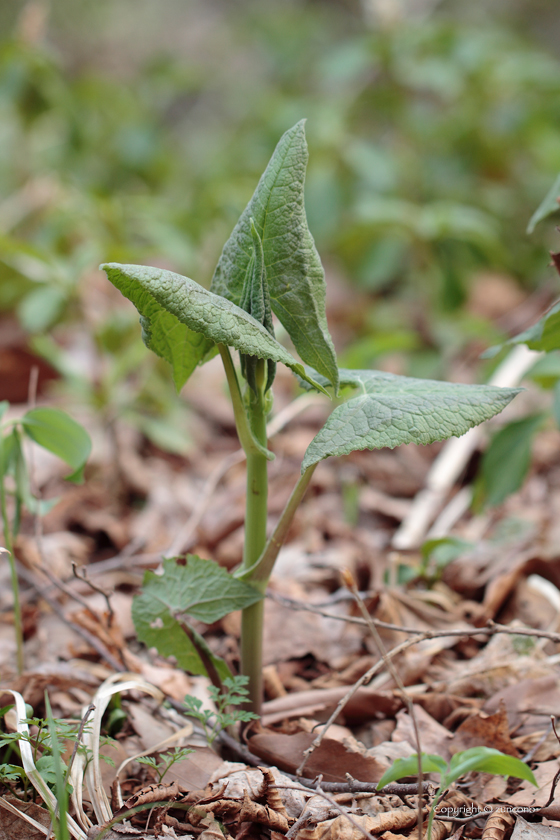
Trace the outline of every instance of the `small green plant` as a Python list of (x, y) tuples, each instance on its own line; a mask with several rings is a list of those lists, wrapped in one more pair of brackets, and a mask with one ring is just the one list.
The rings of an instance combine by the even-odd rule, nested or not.
[(216, 706), (216, 711), (202, 709), (202, 701), (198, 698), (188, 695), (184, 698), (184, 704), (187, 710), (187, 714), (200, 722), (204, 730), (206, 738), (211, 747), (219, 732), (238, 722), (248, 722), (259, 717), (249, 710), (233, 709), (229, 707), (242, 705), (247, 702), (249, 692), (246, 687), (249, 679), (243, 675), (238, 675), (234, 677), (225, 677), (221, 691), (217, 686), (209, 686), (209, 693)]
[[(21, 418), (6, 421), (0, 425), (0, 508), (5, 548), (8, 553), (14, 602), (14, 623), (16, 638), (18, 672), (22, 673), (24, 666), (23, 637), (18, 579), (14, 556), (14, 544), (20, 527), (22, 511), (24, 507), (32, 513), (45, 513), (57, 500), (42, 501), (35, 498), (32, 493), (28, 467), (23, 448), (23, 439), (27, 438), (59, 457), (72, 468), (72, 472), (66, 479), (80, 484), (83, 480), (83, 470), (91, 449), (91, 440), (84, 428), (64, 412), (51, 407), (36, 407), (26, 412)], [(4, 400), (0, 405), (0, 422), (5, 415), (10, 405)], [(8, 496), (13, 496), (12, 512), (8, 506)]]
[[(303, 120), (283, 135), (252, 197), (224, 247), (209, 290), (190, 279), (158, 268), (110, 263), (103, 266), (110, 280), (139, 310), (145, 344), (171, 364), (176, 387), (180, 390), (196, 367), (219, 353), (226, 373), (238, 435), (247, 457), (247, 491), (244, 552), (241, 567), (232, 575), (209, 560), (189, 556), (185, 565), (166, 559), (162, 576), (146, 573), (143, 593), (134, 600), (133, 614), (139, 638), (165, 655), (174, 655), (181, 666), (195, 673), (208, 673), (214, 685), (221, 688), (230, 671), (211, 652), (187, 620), (187, 615), (209, 624), (233, 610), (242, 609), (241, 670), (249, 679), (250, 708), (258, 714), (262, 695), (262, 632), (265, 589), (276, 559), (318, 462), (332, 455), (344, 455), (356, 450), (390, 447), (412, 442), (424, 444), (461, 434), (502, 410), (519, 390), (415, 379), (372, 370), (339, 369), (326, 318), (324, 271), (305, 217), (304, 193), (307, 153)], [(266, 421), (272, 405), (271, 388), (278, 362), (292, 370), (302, 386), (337, 398), (340, 387), (355, 389), (358, 393), (337, 406), (305, 452), (300, 478), (271, 536), (267, 540), (267, 463), (275, 457), (267, 448)], [(273, 315), (282, 323), (305, 367), (275, 338)], [(234, 365), (231, 349), (239, 352), (239, 370)]]
[[(541, 411), (513, 421), (507, 424), (494, 435), (482, 459), (475, 487), (473, 505), (475, 509), (500, 504), (510, 495), (520, 489), (530, 469), (533, 441), (537, 432), (546, 424), (547, 414)], [(552, 391), (552, 417), (560, 427), (560, 300), (556, 300), (539, 320), (527, 329), (503, 343), (490, 348), (483, 354), (483, 358), (493, 358), (505, 348), (510, 349), (517, 345), (524, 344), (530, 349), (543, 354), (525, 374), (543, 389)], [(550, 216), (558, 213), (560, 206), (560, 175), (558, 175), (549, 191), (529, 221), (527, 233), (532, 234), (539, 223)], [(560, 253), (551, 253), (553, 266), (560, 272)]]
[(187, 748), (175, 748), (159, 755), (159, 759), (152, 756), (142, 756), (135, 759), (139, 763), (150, 767), (155, 771), (157, 784), (161, 783), (164, 777), (171, 767), (177, 762), (185, 760), (189, 754), (192, 754), (195, 750)]
[[(537, 787), (538, 785), (530, 768), (520, 760), (492, 748), (478, 746), (455, 754), (448, 763), (439, 755), (421, 753), (421, 767), (423, 773), (434, 773), (439, 775), (439, 785), (430, 808), (428, 823), (427, 840), (431, 840), (432, 825), (438, 804), (446, 790), (457, 780), (468, 773), (473, 771), (505, 776), (511, 776), (529, 781)], [(378, 783), (378, 789), (401, 778), (418, 774), (419, 768), (418, 754), (405, 758), (398, 758), (386, 772)]]

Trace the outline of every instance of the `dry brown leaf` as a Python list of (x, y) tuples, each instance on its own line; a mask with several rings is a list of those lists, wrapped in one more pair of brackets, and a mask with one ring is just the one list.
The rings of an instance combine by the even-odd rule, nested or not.
[[(448, 761), (450, 757), (450, 741), (452, 737), (451, 733), (429, 715), (421, 706), (415, 705), (414, 709), (420, 737), (421, 748), (423, 752), (440, 755)], [(407, 741), (416, 753), (417, 750), (416, 739), (412, 720), (407, 711), (403, 709), (397, 715), (397, 725), (392, 737), (393, 741), (398, 742)]]
[(515, 816), (510, 812), (505, 809), (497, 809), (489, 816), (482, 834), (482, 840), (503, 840), (515, 822)]
[[(326, 781), (346, 781), (345, 774), (349, 773), (355, 778), (365, 781), (378, 782), (385, 769), (376, 759), (350, 752), (339, 742), (326, 737), (320, 746), (311, 755), (306, 764), (306, 773), (311, 777), (322, 774)], [(293, 774), (303, 759), (303, 753), (311, 744), (316, 736), (303, 732), (294, 735), (274, 734), (261, 734), (252, 737), (249, 742), (249, 749), (261, 758), (285, 771)]]
[(352, 815), (353, 819), (363, 830), (354, 825), (344, 814), (332, 819), (318, 823), (316, 827), (299, 830), (295, 840), (363, 840), (364, 830), (372, 834), (380, 834), (386, 831), (391, 831), (408, 828), (416, 824), (417, 818), (417, 810), (405, 807), (388, 812), (383, 812), (374, 816), (364, 815)]
[(166, 778), (175, 781), (183, 788), (187, 790), (200, 790), (204, 789), (215, 771), (222, 766), (223, 761), (214, 751), (207, 747), (191, 747), (196, 751), (189, 755), (187, 760), (173, 764), (167, 772)]
[(540, 715), (540, 726), (542, 726), (542, 715), (556, 715), (560, 706), (560, 679), (551, 673), (549, 667), (546, 675), (518, 681), (496, 692), (484, 705), (484, 711), (494, 713), (499, 707), (501, 701), (504, 701), (511, 727), (517, 727), (525, 714), (532, 713)]
[(548, 800), (552, 782), (559, 768), (556, 760), (541, 763), (536, 766), (533, 772), (536, 780), (539, 786), (537, 790), (529, 781), (523, 781), (516, 793), (509, 797), (506, 797), (506, 801), (511, 805), (518, 806), (530, 806), (543, 807)]
[(273, 810), (271, 807), (252, 801), (246, 793), (239, 814), (239, 818), (241, 822), (249, 822), (256, 823), (281, 832), (286, 832), (289, 826), (287, 818), (285, 815)]
[(536, 823), (529, 823), (520, 816), (518, 816), (511, 840), (559, 840), (560, 836), (560, 828), (552, 826), (546, 826)]
[(482, 712), (477, 712), (466, 719), (459, 727), (455, 733), (449, 747), (452, 753), (478, 746), (484, 746), (497, 749), (511, 756), (518, 757), (519, 754), (512, 741), (509, 734), (509, 726), (507, 713), (504, 701), (502, 700), (496, 713), (489, 715)]
[[(2, 802), (0, 798), (0, 840), (44, 840), (45, 836), (39, 829), (36, 829), (25, 820), (12, 813), (2, 806)], [(16, 808), (27, 815), (38, 823), (47, 827), (50, 823), (50, 816), (46, 809), (40, 807), (32, 802), (23, 802), (17, 799), (10, 794), (6, 794), (6, 799)]]
[[(315, 717), (320, 714), (326, 718), (335, 709), (337, 704), (348, 692), (349, 686), (341, 686), (335, 688), (310, 690), (291, 693), (263, 704), (262, 724), (268, 726), (287, 718), (298, 717)], [(382, 692), (362, 686), (352, 697), (344, 708), (344, 719), (356, 723), (371, 719), (378, 714), (389, 717), (393, 716), (402, 705), (402, 701), (390, 692)]]
[[(311, 654), (319, 661), (332, 663), (337, 660), (346, 659), (362, 650), (363, 629), (353, 624), (349, 625), (336, 619), (327, 618), (311, 612), (292, 610), (274, 601), (267, 601), (264, 629), (264, 664), (266, 665)], [(277, 576), (273, 582), (274, 589), (281, 594), (297, 600), (308, 600), (309, 596), (302, 584), (287, 580), (280, 581)], [(294, 546), (289, 546), (280, 555), (283, 564), (287, 564), (294, 553)], [(328, 611), (346, 616), (349, 608), (344, 604), (336, 604)], [(284, 628), (289, 623), (290, 633), (279, 632), (279, 628)], [(338, 552), (337, 563), (343, 562)], [(301, 570), (302, 564), (298, 559), (297, 566)], [(335, 577), (338, 577), (338, 565)], [(278, 571), (282, 571), (283, 565)]]

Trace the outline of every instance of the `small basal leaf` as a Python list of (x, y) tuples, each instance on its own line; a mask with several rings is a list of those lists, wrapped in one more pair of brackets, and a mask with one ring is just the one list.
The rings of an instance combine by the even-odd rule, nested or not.
[(409, 443), (426, 444), (464, 434), (471, 428), (499, 413), (521, 390), (481, 385), (468, 385), (410, 378), (377, 371), (359, 370), (340, 370), (341, 384), (349, 384), (361, 389), (361, 393), (336, 408), (308, 447), (302, 466), (302, 472), (315, 463), (331, 455), (344, 455), (356, 450), (390, 448)]
[(197, 364), (204, 360), (216, 343), (233, 347), (244, 354), (283, 363), (319, 390), (325, 390), (306, 374), (303, 366), (257, 321), (245, 311), (224, 297), (212, 293), (190, 279), (163, 269), (132, 265), (107, 264), (102, 266), (111, 282), (134, 304), (140, 313), (144, 340), (147, 346), (171, 364), (176, 387), (180, 389)]
[(308, 228), (304, 204), (304, 186), (308, 155), (303, 119), (286, 132), (280, 140), (251, 200), (243, 212), (223, 250), (212, 281), (211, 290), (237, 304), (241, 304), (246, 275), (253, 254), (251, 224), (252, 219), (263, 246), (264, 262), (272, 309), (288, 332), (300, 357), (323, 375), (337, 390), (338, 378), (336, 356), (326, 320), (324, 271), (312, 236)]
[[(419, 767), (418, 754), (409, 757), (396, 759), (393, 764), (384, 774), (377, 785), (377, 790), (392, 782), (404, 777), (418, 775)], [(421, 756), (422, 769), (423, 773), (434, 773), (443, 774), (447, 771), (448, 766), (444, 759), (438, 755), (422, 753)]]
[(233, 611), (245, 608), (257, 602), (263, 596), (255, 588), (235, 578), (213, 561), (203, 559), (194, 555), (188, 555), (186, 565), (179, 565), (175, 559), (169, 558), (163, 561), (164, 574), (158, 575), (151, 571), (146, 572), (143, 583), (142, 594), (134, 599), (133, 606), (134, 618), (151, 623), (157, 623), (167, 613), (172, 615), (187, 614), (205, 623), (210, 624)]
[(74, 470), (66, 479), (79, 483), (83, 480), (83, 469), (91, 451), (91, 440), (89, 435), (83, 427), (64, 412), (54, 408), (43, 407), (31, 409), (22, 417), (21, 424), (27, 436), (44, 448), (56, 455), (64, 461)]
[(189, 554), (186, 566), (179, 565), (174, 558), (164, 560), (164, 571), (161, 576), (149, 571), (145, 574), (142, 594), (133, 599), (132, 614), (138, 638), (149, 647), (155, 647), (162, 656), (173, 656), (183, 669), (194, 674), (206, 674), (207, 670), (202, 657), (211, 662), (221, 680), (232, 676), (225, 662), (211, 652), (205, 641), (183, 617), (186, 613), (206, 623), (212, 623), (233, 610), (241, 609), (254, 603), (263, 596), (253, 588), (233, 578), (222, 568), (213, 562)]
[(455, 754), (450, 761), (449, 771), (446, 776), (446, 785), (450, 784), (471, 771), (483, 772), (497, 775), (510, 776), (527, 780), (538, 787), (533, 773), (527, 764), (516, 758), (505, 754), (496, 749), (480, 746)]

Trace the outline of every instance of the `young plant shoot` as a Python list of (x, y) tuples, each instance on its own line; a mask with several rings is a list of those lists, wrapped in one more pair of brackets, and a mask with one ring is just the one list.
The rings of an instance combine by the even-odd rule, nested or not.
[[(113, 263), (102, 266), (110, 280), (139, 310), (145, 344), (171, 364), (175, 386), (180, 390), (196, 367), (220, 352), (226, 373), (239, 439), (247, 457), (247, 495), (243, 563), (232, 576), (211, 561), (189, 556), (185, 567), (166, 559), (162, 576), (147, 572), (143, 593), (134, 600), (133, 614), (139, 638), (165, 655), (174, 655), (181, 666), (195, 673), (206, 673), (218, 687), (229, 674), (226, 665), (211, 653), (201, 636), (189, 625), (186, 615), (209, 623), (238, 608), (243, 612), (241, 646), (242, 671), (249, 679), (250, 709), (259, 713), (262, 693), (261, 671), (264, 594), (270, 574), (291, 522), (318, 462), (330, 456), (409, 443), (426, 444), (460, 434), (500, 412), (519, 391), (486, 386), (465, 385), (407, 378), (370, 370), (339, 370), (326, 319), (324, 271), (307, 223), (304, 205), (304, 183), (308, 155), (303, 120), (284, 133), (252, 197), (224, 247), (209, 291), (190, 279), (162, 269)], [(272, 535), (267, 539), (267, 464), (274, 456), (267, 448), (266, 421), (271, 405), (271, 390), (278, 362), (290, 368), (305, 388), (336, 396), (340, 386), (351, 386), (358, 393), (337, 407), (304, 453), (301, 476)], [(303, 364), (274, 338), (273, 313), (287, 331)], [(231, 350), (239, 352), (239, 369), (234, 364)]]

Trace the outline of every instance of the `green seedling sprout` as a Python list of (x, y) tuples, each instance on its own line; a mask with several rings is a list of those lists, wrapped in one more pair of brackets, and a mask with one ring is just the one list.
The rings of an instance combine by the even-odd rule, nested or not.
[(156, 783), (160, 784), (167, 773), (175, 763), (185, 760), (195, 750), (188, 748), (176, 748), (160, 754), (158, 759), (152, 756), (141, 756), (135, 759), (138, 763), (143, 764), (152, 768), (156, 775)]
[[(433, 773), (440, 775), (439, 785), (430, 808), (427, 832), (427, 840), (431, 840), (432, 826), (437, 807), (445, 791), (457, 780), (468, 773), (473, 771), (518, 778), (530, 781), (533, 785), (538, 786), (533, 773), (527, 765), (518, 759), (491, 748), (479, 746), (455, 754), (448, 764), (440, 755), (421, 753), (422, 774)], [(392, 782), (405, 777), (418, 774), (419, 767), (418, 754), (405, 758), (398, 758), (382, 777), (378, 784), (378, 790)]]
[[(27, 438), (54, 454), (70, 466), (73, 472), (66, 479), (81, 484), (84, 467), (91, 450), (91, 440), (84, 428), (64, 412), (51, 407), (37, 407), (28, 411), (20, 418), (3, 422), (0, 426), (0, 510), (4, 540), (4, 549), (8, 556), (14, 602), (14, 623), (16, 642), (17, 673), (22, 673), (24, 668), (23, 634), (18, 579), (14, 553), (14, 544), (19, 531), (22, 512), (24, 508), (35, 514), (45, 514), (54, 504), (53, 500), (46, 502), (36, 499), (32, 494), (28, 468), (23, 447), (23, 440)], [(10, 404), (4, 400), (0, 405), (0, 422), (7, 411)], [(10, 515), (8, 497), (13, 496), (12, 511)], [(8, 481), (9, 477), (13, 481), (10, 488)]]
[[(166, 559), (162, 577), (148, 571), (142, 594), (134, 600), (133, 615), (139, 638), (164, 655), (174, 655), (181, 666), (193, 673), (205, 673), (220, 690), (230, 673), (224, 662), (216, 657), (188, 621), (189, 616), (209, 624), (233, 610), (242, 609), (241, 670), (249, 679), (249, 708), (258, 715), (262, 696), (262, 649), (264, 594), (276, 559), (318, 462), (329, 456), (414, 442), (424, 444), (462, 434), (502, 410), (519, 390), (412, 379), (377, 371), (339, 369), (326, 318), (324, 270), (307, 224), (304, 203), (304, 184), (308, 155), (303, 120), (284, 133), (252, 197), (224, 247), (209, 290), (188, 278), (159, 268), (109, 263), (102, 266), (110, 280), (139, 310), (145, 345), (170, 363), (176, 388), (181, 389), (195, 368), (219, 353), (225, 369), (239, 439), (247, 457), (247, 489), (244, 554), (241, 566), (232, 576), (211, 561), (189, 555), (185, 566)], [(271, 408), (271, 388), (278, 363), (288, 366), (303, 387), (336, 397), (341, 386), (358, 392), (336, 407), (305, 453), (300, 477), (272, 535), (267, 535), (268, 462), (275, 456), (268, 448), (266, 421)], [(297, 360), (275, 337), (273, 315), (282, 323), (303, 363)], [(234, 352), (239, 353), (239, 367), (234, 364)]]
[(187, 715), (199, 721), (204, 731), (207, 742), (211, 746), (220, 732), (238, 722), (248, 722), (259, 717), (255, 713), (242, 709), (232, 708), (246, 703), (248, 698), (247, 677), (243, 675), (238, 675), (232, 678), (225, 678), (221, 691), (217, 686), (209, 686), (209, 693), (216, 706), (216, 710), (202, 709), (202, 700), (188, 694), (184, 700)]

